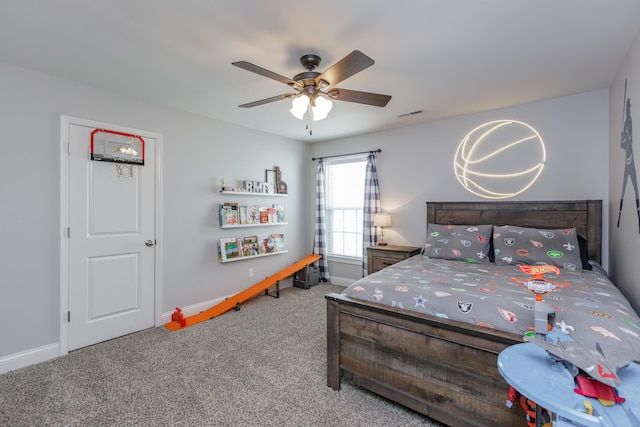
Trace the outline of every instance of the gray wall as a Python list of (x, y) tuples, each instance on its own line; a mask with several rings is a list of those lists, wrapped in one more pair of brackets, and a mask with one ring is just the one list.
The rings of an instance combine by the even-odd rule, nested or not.
[(610, 173), (609, 177), (610, 217), (610, 255), (611, 275), (616, 284), (631, 301), (637, 311), (640, 311), (640, 283), (637, 269), (640, 251), (640, 234), (638, 213), (636, 209), (636, 198), (632, 182), (629, 179), (623, 198), (624, 202), (619, 229), (617, 223), (625, 164), (625, 151), (620, 148), (620, 139), (622, 127), (625, 79), (627, 79), (627, 96), (631, 101), (631, 118), (635, 120), (636, 128), (634, 132), (635, 168), (636, 174), (640, 174), (640, 150), (639, 145), (640, 135), (638, 123), (640, 123), (640, 35), (633, 44), (611, 87), (610, 94), (610, 130), (609, 163)]
[[(332, 141), (311, 146), (311, 155), (317, 157), (382, 148), (377, 161), (382, 210), (392, 214), (393, 227), (385, 230), (386, 241), (391, 244), (421, 246), (426, 238), (425, 201), (467, 201), (482, 200), (480, 197), (468, 192), (458, 183), (453, 170), (453, 161), (458, 144), (465, 135), (477, 126), (489, 121), (507, 119), (525, 122), (537, 129), (545, 144), (547, 152), (546, 166), (538, 181), (530, 189), (510, 200), (543, 200), (598, 199), (604, 201), (604, 251), (603, 266), (607, 267), (608, 162), (608, 90), (599, 90), (586, 93), (492, 111)], [(329, 260), (332, 281), (347, 285), (360, 277), (360, 267)], [(519, 161), (515, 158), (506, 161)]]
[[(163, 312), (170, 313), (174, 308), (220, 299), (240, 291), (311, 252), (304, 194), (308, 184), (307, 161), (308, 145), (217, 121), (130, 100), (76, 83), (0, 63), (0, 146), (5, 156), (4, 166), (0, 168), (1, 223), (0, 254), (0, 311), (6, 321), (0, 325), (0, 373), (4, 357), (55, 345), (60, 341), (60, 118), (61, 114), (157, 132), (163, 135), (163, 241), (159, 242), (163, 255)], [(232, 201), (217, 194), (220, 176), (228, 181), (264, 180), (265, 169), (272, 169), (275, 164), (281, 167), (290, 192), (289, 197), (264, 201), (285, 203), (290, 225), (276, 228), (284, 233), (289, 253), (275, 256), (226, 264), (217, 263), (215, 242), (222, 237), (229, 237), (235, 230), (222, 230), (217, 227), (217, 204), (223, 200)], [(239, 235), (252, 234), (255, 229), (242, 229)], [(248, 278), (248, 268), (254, 268), (254, 278)]]

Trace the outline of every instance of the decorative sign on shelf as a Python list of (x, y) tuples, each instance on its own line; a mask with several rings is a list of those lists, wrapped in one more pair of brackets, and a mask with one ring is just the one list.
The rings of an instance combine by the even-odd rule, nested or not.
[(277, 193), (282, 194), (288, 194), (288, 188), (286, 182), (281, 179), (281, 170), (279, 166), (275, 166)]
[(261, 193), (274, 193), (274, 188), (266, 182), (250, 181), (244, 181), (244, 192)]
[(265, 172), (265, 182), (261, 181), (245, 180), (242, 188), (238, 188), (227, 186), (224, 178), (220, 178), (221, 187), (221, 191), (231, 191), (266, 194), (288, 194), (288, 188), (286, 183), (281, 178), (281, 171), (279, 166), (275, 166), (274, 170), (267, 169)]

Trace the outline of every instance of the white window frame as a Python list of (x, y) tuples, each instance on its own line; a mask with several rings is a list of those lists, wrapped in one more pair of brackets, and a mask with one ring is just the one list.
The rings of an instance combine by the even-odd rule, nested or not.
[[(329, 160), (325, 160), (326, 170), (325, 186), (326, 204), (325, 208), (326, 210), (325, 215), (327, 238), (327, 256), (345, 262), (359, 263), (362, 262), (363, 228), (364, 192), (367, 159), (366, 155), (359, 155)], [(350, 203), (341, 206), (334, 204), (332, 189), (331, 188), (333, 175), (331, 168), (339, 165), (352, 164), (358, 163), (362, 168), (362, 176), (355, 178), (362, 182), (352, 184), (359, 186), (356, 190), (357, 196), (352, 196), (349, 200), (357, 203)], [(341, 233), (346, 234), (351, 234), (356, 233), (355, 244), (355, 251), (346, 251), (334, 252), (334, 224), (333, 215), (336, 210), (348, 211), (355, 210), (355, 230), (351, 226)], [(335, 189), (346, 188), (334, 185)], [(361, 187), (362, 191), (358, 191)]]

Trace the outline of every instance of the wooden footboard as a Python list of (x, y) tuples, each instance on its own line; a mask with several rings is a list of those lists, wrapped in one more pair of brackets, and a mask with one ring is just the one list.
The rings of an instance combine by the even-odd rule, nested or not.
[(339, 390), (341, 378), (448, 425), (457, 426), (507, 426), (524, 424), (524, 415), (518, 407), (508, 409), (505, 404), (509, 387), (497, 371), (497, 356), (503, 348), (523, 341), (520, 336), (474, 326), (426, 315), (415, 314), (369, 302), (351, 299), (340, 294), (327, 294), (327, 384), (335, 390)]

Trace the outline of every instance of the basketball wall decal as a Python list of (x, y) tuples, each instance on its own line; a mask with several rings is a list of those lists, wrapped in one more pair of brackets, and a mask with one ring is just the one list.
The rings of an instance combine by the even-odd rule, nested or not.
[(535, 182), (542, 172), (546, 161), (546, 153), (544, 143), (537, 131), (528, 124), (513, 120), (497, 120), (480, 125), (467, 134), (458, 145), (454, 160), (454, 172), (459, 183), (468, 191), (481, 197), (489, 199), (504, 199), (513, 197), (525, 191)]

